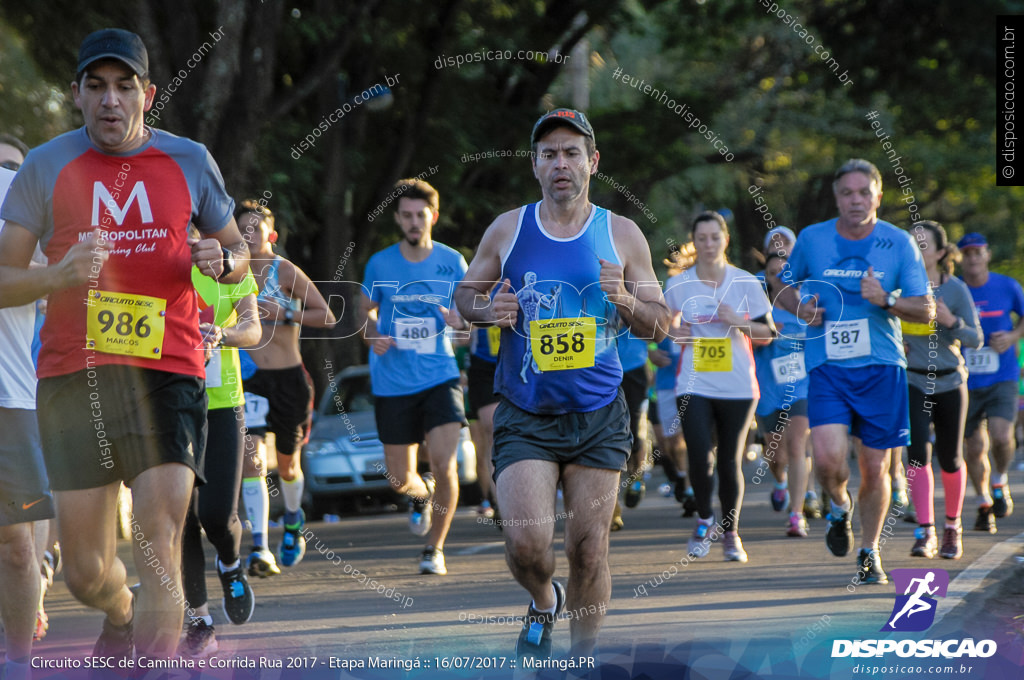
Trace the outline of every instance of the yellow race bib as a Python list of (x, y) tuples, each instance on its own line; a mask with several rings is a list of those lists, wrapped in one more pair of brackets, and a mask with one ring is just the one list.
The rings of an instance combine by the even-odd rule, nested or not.
[(490, 356), (497, 357), (499, 352), (500, 346), (501, 328), (496, 326), (491, 326), (487, 328), (487, 337)]
[(934, 320), (929, 323), (917, 323), (900, 320), (901, 327), (903, 335), (918, 336), (927, 336), (935, 334), (938, 331)]
[(572, 319), (568, 318), (530, 321), (529, 327), (531, 348), (534, 360), (541, 372), (592, 367), (595, 363), (596, 321), (591, 316)]
[(730, 338), (696, 338), (693, 346), (694, 356), (693, 360), (694, 370), (698, 372), (730, 372), (732, 368), (732, 346)]
[(160, 359), (162, 355), (162, 345), (164, 336), (166, 300), (160, 298), (124, 293), (96, 290), (88, 292), (87, 303), (87, 348), (106, 353), (151, 359)]

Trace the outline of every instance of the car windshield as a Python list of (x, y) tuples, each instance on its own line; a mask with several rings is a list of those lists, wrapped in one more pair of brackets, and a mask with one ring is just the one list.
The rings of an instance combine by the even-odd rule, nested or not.
[(374, 400), (370, 385), (370, 378), (368, 374), (344, 377), (337, 383), (337, 391), (333, 393), (328, 393), (330, 398), (323, 400), (322, 415), (335, 415), (343, 413), (372, 412), (374, 407)]

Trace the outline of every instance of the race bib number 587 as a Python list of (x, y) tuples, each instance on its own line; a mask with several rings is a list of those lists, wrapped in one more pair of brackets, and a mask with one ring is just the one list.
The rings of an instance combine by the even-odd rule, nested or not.
[(162, 355), (162, 344), (164, 336), (166, 299), (125, 293), (95, 290), (88, 293), (87, 312), (87, 348), (106, 353), (151, 359), (160, 359)]

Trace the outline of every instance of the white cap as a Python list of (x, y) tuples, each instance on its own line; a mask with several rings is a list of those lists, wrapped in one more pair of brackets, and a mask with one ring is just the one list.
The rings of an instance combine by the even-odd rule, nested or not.
[(782, 235), (791, 242), (795, 243), (797, 239), (796, 234), (789, 228), (785, 226), (778, 226), (769, 231), (765, 237), (763, 244), (763, 249), (767, 249), (773, 237), (778, 234)]

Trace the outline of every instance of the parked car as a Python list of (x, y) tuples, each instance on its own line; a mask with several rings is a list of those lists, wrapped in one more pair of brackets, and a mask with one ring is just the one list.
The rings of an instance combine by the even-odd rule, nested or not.
[[(347, 505), (367, 499), (388, 502), (401, 500), (391, 489), (387, 477), (383, 446), (378, 437), (374, 413), (374, 402), (368, 365), (357, 365), (344, 369), (327, 388), (314, 414), (309, 440), (303, 449), (301, 459), (305, 477), (306, 500), (313, 517), (319, 518), (325, 512), (332, 512), (335, 505), (341, 502)], [(476, 454), (468, 428), (461, 429), (457, 461), (462, 496), (469, 503), (476, 495)]]

